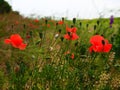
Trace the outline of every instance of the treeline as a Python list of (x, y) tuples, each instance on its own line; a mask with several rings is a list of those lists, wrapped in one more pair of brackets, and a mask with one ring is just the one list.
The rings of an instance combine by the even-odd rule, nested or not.
[(12, 11), (12, 7), (8, 4), (9, 3), (4, 0), (0, 0), (0, 14), (8, 13)]

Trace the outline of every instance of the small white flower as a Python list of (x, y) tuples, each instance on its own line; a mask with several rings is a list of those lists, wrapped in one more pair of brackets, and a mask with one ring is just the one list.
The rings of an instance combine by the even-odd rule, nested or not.
[(55, 34), (55, 38), (58, 38), (59, 34), (57, 34), (59, 33)]

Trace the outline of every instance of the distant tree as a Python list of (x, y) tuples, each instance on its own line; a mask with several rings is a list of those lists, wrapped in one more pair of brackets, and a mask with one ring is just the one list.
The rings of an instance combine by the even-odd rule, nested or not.
[(3, 0), (0, 0), (0, 14), (8, 13), (12, 10), (10, 5), (8, 4), (9, 3)]

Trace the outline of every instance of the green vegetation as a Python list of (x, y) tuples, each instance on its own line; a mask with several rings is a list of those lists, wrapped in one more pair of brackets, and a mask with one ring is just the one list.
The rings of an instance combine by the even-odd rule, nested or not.
[(11, 7), (6, 1), (2, 0), (0, 0), (0, 14), (9, 13), (11, 11), (12, 11)]
[[(73, 22), (69, 20), (65, 20), (63, 25), (55, 24), (59, 21), (53, 20), (46, 20), (45, 18), (37, 20), (26, 18), (22, 18), (24, 17), (11, 13), (3, 15), (0, 15), (1, 22), (0, 23), (0, 80), (0, 90), (120, 90), (120, 57), (119, 53), (120, 47), (120, 29), (119, 25), (120, 21), (119, 18), (115, 18), (112, 26), (110, 29), (109, 23), (109, 19), (105, 19), (85, 20), (77, 20)], [(97, 34), (102, 35), (106, 39), (112, 44), (112, 49), (107, 53), (99, 52), (101, 53), (94, 52), (90, 53), (89, 48), (91, 45), (89, 41), (92, 36)], [(20, 50), (4, 43), (4, 40), (10, 37), (12, 34), (19, 34), (23, 38), (23, 42), (27, 44), (26, 50)], [(66, 33), (66, 26), (67, 24), (70, 28), (72, 24), (77, 30), (76, 34), (80, 37), (76, 40), (67, 40), (63, 38)], [(60, 34), (57, 38), (56, 34)]]

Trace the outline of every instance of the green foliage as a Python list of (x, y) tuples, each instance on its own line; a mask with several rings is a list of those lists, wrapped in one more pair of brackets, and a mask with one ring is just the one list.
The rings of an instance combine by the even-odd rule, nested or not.
[[(120, 67), (119, 56), (116, 60), (116, 56), (119, 55), (120, 30), (119, 29), (117, 33), (118, 26), (114, 26), (111, 28), (109, 28), (108, 20), (100, 19), (99, 25), (95, 23), (98, 21), (96, 20), (81, 20), (82, 25), (80, 26), (77, 20), (75, 22), (75, 27), (77, 27), (78, 28), (77, 33), (79, 35), (79, 39), (75, 41), (65, 39), (61, 41), (61, 37), (65, 37), (64, 36), (66, 32), (65, 28), (66, 28), (64, 23), (64, 25), (60, 25), (56, 27), (53, 22), (48, 21), (47, 23), (51, 25), (48, 28), (44, 20), (40, 19), (38, 23), (33, 22), (33, 20), (26, 21), (22, 21), (22, 19), (19, 20), (21, 20), (20, 24), (15, 25), (13, 22), (9, 24), (7, 26), (11, 31), (7, 31), (5, 28), (6, 32), (5, 34), (2, 30), (0, 34), (2, 38), (1, 42), (2, 41), (9, 35), (16, 33), (19, 33), (23, 39), (27, 44), (27, 46), (25, 50), (21, 51), (18, 49), (14, 48), (9, 45), (6, 45), (2, 42), (0, 46), (5, 48), (0, 49), (4, 57), (1, 55), (2, 60), (5, 64), (5, 68), (1, 66), (1, 67), (5, 69), (0, 71), (0, 84), (1, 90), (56, 90), (116, 90), (120, 88), (119, 83), (120, 83), (120, 79), (114, 77), (120, 77)], [(89, 51), (89, 47), (91, 46), (89, 42), (91, 36), (92, 36), (96, 33), (100, 34), (104, 34), (104, 36), (109, 42), (113, 44), (113, 46), (112, 50), (108, 53), (90, 53)], [(0, 27), (3, 28), (6, 26), (6, 24), (5, 20), (4, 22), (0, 23)], [(70, 27), (72, 23), (73, 24), (71, 20), (65, 20), (65, 21)], [(34, 26), (38, 26), (37, 28), (35, 27), (30, 27), (29, 24), (30, 21)], [(60, 28), (61, 32), (57, 38), (55, 37), (56, 33), (57, 35)], [(26, 33), (31, 36), (28, 38), (26, 38)], [(3, 87), (6, 82), (8, 87)], [(74, 58), (72, 60), (71, 55), (74, 54)], [(94, 31), (94, 25), (96, 25), (96, 29)], [(12, 31), (11, 29), (11, 24), (13, 24)], [(23, 25), (24, 23), (26, 27), (22, 27)], [(111, 37), (114, 39), (110, 41)], [(3, 76), (7, 82), (4, 81)], [(117, 23), (113, 25), (117, 25), (119, 23)], [(54, 20), (55, 24), (57, 21)], [(117, 54), (115, 56), (114, 53)], [(5, 77), (4, 75), (5, 72)]]
[(10, 5), (5, 1), (4, 0), (0, 0), (0, 14), (8, 13), (12, 10)]

